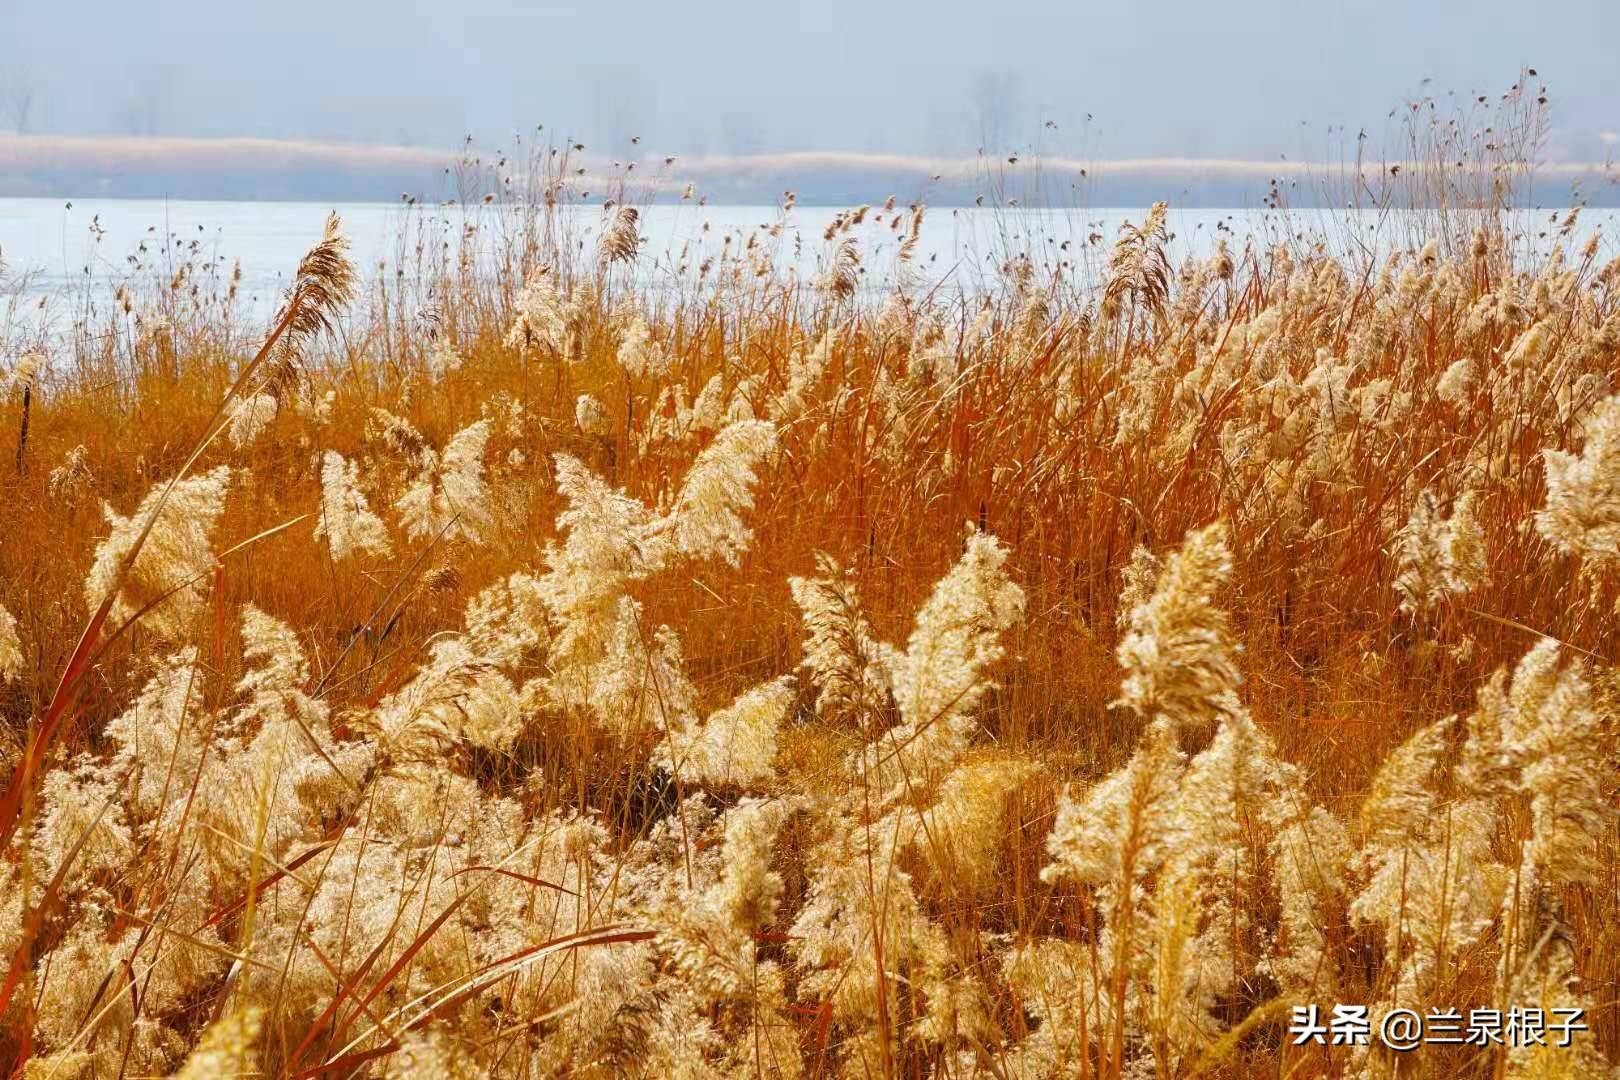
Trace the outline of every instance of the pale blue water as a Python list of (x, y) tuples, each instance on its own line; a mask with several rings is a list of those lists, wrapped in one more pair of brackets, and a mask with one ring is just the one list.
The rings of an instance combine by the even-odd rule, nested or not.
[[(241, 268), (240, 302), (249, 314), (269, 314), (301, 255), (319, 237), (329, 208), (340, 212), (358, 264), (366, 274), (393, 274), (421, 239), (430, 245), (456, 241), (472, 226), (486, 255), (500, 227), (495, 211), (481, 206), (407, 209), (396, 203), (325, 204), (262, 202), (0, 199), (0, 257), (7, 271), (0, 290), (32, 300), (42, 296), (108, 297), (121, 282), (166, 278), (187, 258), (224, 283), (239, 260)], [(929, 208), (913, 262), (925, 280), (980, 281), (1011, 254), (1026, 252), (1048, 266), (1067, 259), (1074, 277), (1101, 266), (1121, 224), (1142, 219), (1142, 208), (1091, 209)], [(1359, 211), (1301, 210), (1288, 218), (1253, 210), (1170, 210), (1173, 262), (1185, 254), (1207, 255), (1223, 235), (1235, 256), (1250, 238), (1267, 245), (1289, 234), (1318, 231), (1335, 250), (1364, 242), (1383, 249), (1412, 242), (1400, 220)], [(684, 246), (690, 268), (720, 251), (728, 235), (735, 251), (752, 235), (766, 244), (766, 228), (782, 220), (780, 208), (765, 206), (707, 206), (679, 202), (643, 210), (641, 274), (651, 283), (667, 278)], [(797, 207), (786, 217), (775, 263), (813, 274), (829, 250), (822, 234), (839, 212), (835, 207)], [(895, 253), (911, 216), (900, 206), (901, 228), (891, 229), (892, 215), (874, 207), (856, 231), (868, 288), (892, 280)], [(563, 210), (564, 225), (588, 255), (604, 217), (599, 207), (583, 206)], [(1569, 244), (1597, 230), (1609, 249), (1620, 236), (1620, 210), (1587, 210)], [(1559, 211), (1526, 212), (1521, 227), (1530, 242), (1545, 247), (1555, 236)]]

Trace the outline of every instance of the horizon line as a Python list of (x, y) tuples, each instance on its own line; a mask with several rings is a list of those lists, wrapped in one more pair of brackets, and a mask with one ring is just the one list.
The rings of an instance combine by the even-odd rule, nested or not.
[[(1235, 192), (1237, 185), (1394, 176), (1403, 168), (1418, 174), (1431, 163), (1399, 159), (1294, 160), (1241, 157), (1140, 156), (1086, 159), (1060, 155), (976, 153), (972, 156), (816, 149), (748, 153), (651, 155), (636, 174), (604, 154), (558, 149), (586, 168), (585, 175), (565, 178), (576, 186), (717, 184), (710, 196), (771, 188), (768, 202), (807, 182), (809, 199), (865, 201), (855, 191), (873, 181), (951, 190), (932, 192), (972, 202), (972, 183), (1039, 183), (1044, 178), (1067, 180), (1073, 188), (1126, 185), (1186, 186)], [(469, 150), (433, 149), (384, 143), (352, 143), (256, 136), (89, 135), (0, 133), (0, 195), (46, 196), (64, 194), (116, 196), (117, 192), (194, 192), (241, 189), (261, 180), (271, 192), (307, 191), (310, 198), (369, 188), (410, 191), (412, 181), (443, 180), (446, 171), (467, 160)], [(1485, 175), (1499, 171), (1573, 182), (1603, 178), (1613, 187), (1620, 179), (1613, 161), (1548, 161), (1444, 165), (1447, 173)], [(497, 153), (486, 150), (475, 161), (483, 169)]]

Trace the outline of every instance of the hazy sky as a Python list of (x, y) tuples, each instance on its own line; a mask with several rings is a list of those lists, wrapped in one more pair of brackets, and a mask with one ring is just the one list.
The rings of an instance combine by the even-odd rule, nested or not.
[(1322, 156), (1334, 123), (1382, 131), (1390, 107), (1427, 89), (1501, 93), (1524, 64), (1537, 67), (1555, 102), (1551, 157), (1602, 158), (1620, 126), (1620, 69), (1611, 56), (1620, 21), (1616, 0), (1402, 0), (1301, 3), (1297, 0), (1015, 3), (723, 0), (587, 3), (576, 0), (279, 0), (274, 4), (225, 0), (0, 0), (0, 130), (22, 123), (31, 133), (249, 135), (448, 147), (470, 132), (488, 146), (539, 123), (606, 149), (636, 133), (646, 147), (686, 153), (824, 149), (970, 154), (980, 145), (1096, 156)]

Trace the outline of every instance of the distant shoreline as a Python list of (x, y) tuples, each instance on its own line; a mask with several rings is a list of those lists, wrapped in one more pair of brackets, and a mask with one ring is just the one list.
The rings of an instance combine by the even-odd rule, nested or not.
[[(677, 157), (668, 163), (654, 150), (627, 176), (621, 163), (587, 151), (576, 156), (585, 174), (569, 177), (575, 199), (598, 200), (609, 186), (624, 180), (638, 202), (649, 192), (660, 202), (676, 201), (689, 183), (697, 196), (724, 205), (773, 205), (791, 189), (800, 205), (839, 206), (881, 201), (893, 194), (901, 203), (919, 199), (937, 207), (984, 205), (1069, 206), (1144, 206), (1159, 200), (1190, 208), (1260, 208), (1274, 185), (1294, 207), (1324, 207), (1323, 191), (1353, 179), (1354, 163), (1270, 161), (1223, 158), (1138, 158), (1088, 161), (1060, 157), (980, 156), (961, 158), (835, 151)], [(436, 203), (456, 195), (448, 172), (462, 157), (456, 153), (412, 147), (255, 138), (192, 138), (157, 136), (0, 135), (0, 196), (39, 198), (118, 198), (237, 202), (396, 202), (400, 193)], [(1566, 205), (1576, 190), (1589, 206), (1620, 206), (1620, 177), (1610, 163), (1558, 161), (1535, 169), (1530, 205)], [(1364, 178), (1403, 167), (1393, 162), (1362, 165)]]

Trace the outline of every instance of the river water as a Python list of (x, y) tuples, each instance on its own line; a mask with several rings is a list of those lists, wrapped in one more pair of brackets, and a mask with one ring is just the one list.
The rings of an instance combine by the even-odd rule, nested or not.
[[(357, 262), (368, 273), (392, 274), (411, 258), (417, 244), (457, 243), (469, 228), (486, 255), (502, 229), (499, 207), (409, 207), (396, 203), (256, 202), (0, 198), (0, 290), (29, 299), (76, 292), (83, 297), (106, 295), (125, 282), (165, 279), (187, 259), (223, 281), (240, 265), (239, 300), (251, 315), (272, 312), (301, 254), (319, 237), (329, 209), (340, 213)], [(925, 279), (981, 281), (1012, 254), (1028, 253), (1048, 268), (1065, 261), (1077, 277), (1101, 267), (1122, 223), (1142, 220), (1144, 209), (928, 208), (911, 261)], [(773, 206), (704, 206), (689, 202), (646, 207), (641, 215), (641, 273), (654, 283), (683, 260), (691, 269), (724, 247), (774, 243), (777, 267), (815, 273), (829, 255), (823, 233), (841, 211), (831, 207), (795, 207), (786, 215)], [(1366, 211), (1295, 210), (1291, 214), (1239, 209), (1171, 209), (1168, 220), (1173, 264), (1184, 255), (1208, 255), (1222, 237), (1236, 255), (1252, 237), (1263, 247), (1286, 236), (1318, 236), (1333, 250), (1386, 248), (1415, 242), (1421, 221)], [(874, 206), (853, 233), (858, 240), (867, 289), (892, 280), (894, 257), (911, 219), (903, 205), (890, 213)], [(1587, 210), (1566, 243), (1579, 243), (1596, 230), (1609, 257), (1620, 249), (1620, 210)], [(587, 254), (606, 219), (599, 207), (579, 206), (561, 210), (562, 225)], [(1525, 211), (1517, 224), (1527, 246), (1545, 248), (1556, 239), (1562, 210)]]

